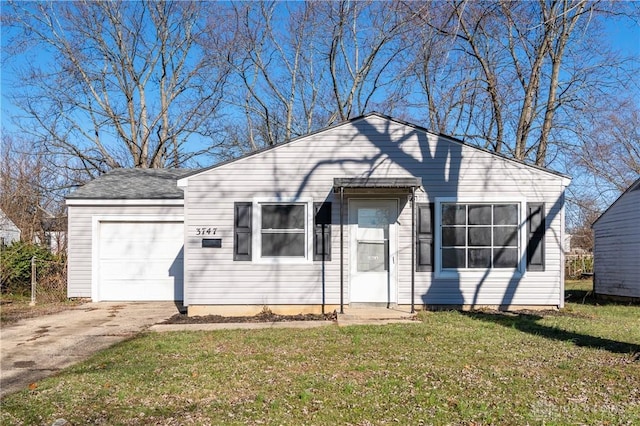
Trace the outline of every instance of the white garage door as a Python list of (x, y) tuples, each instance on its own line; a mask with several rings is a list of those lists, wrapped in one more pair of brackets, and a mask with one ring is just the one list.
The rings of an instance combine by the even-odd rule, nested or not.
[(183, 300), (183, 222), (101, 222), (99, 233), (98, 299), (105, 301), (164, 301)]

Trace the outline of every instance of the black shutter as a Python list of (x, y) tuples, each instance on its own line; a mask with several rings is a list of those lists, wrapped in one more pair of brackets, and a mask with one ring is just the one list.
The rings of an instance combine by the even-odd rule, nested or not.
[(528, 238), (527, 239), (527, 270), (532, 271), (544, 271), (545, 267), (545, 252), (544, 248), (545, 224), (545, 207), (544, 203), (527, 203), (526, 209)]
[(317, 261), (320, 260), (331, 261), (331, 202), (314, 202), (314, 250), (313, 259)]
[(251, 261), (252, 229), (252, 202), (236, 202), (234, 205), (234, 261)]
[(433, 271), (434, 247), (434, 226), (433, 222), (434, 207), (433, 203), (416, 204), (417, 211), (416, 242), (417, 248), (416, 271)]

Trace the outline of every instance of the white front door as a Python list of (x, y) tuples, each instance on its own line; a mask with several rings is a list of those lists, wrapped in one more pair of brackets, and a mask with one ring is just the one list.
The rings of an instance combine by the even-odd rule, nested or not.
[(396, 262), (396, 246), (397, 200), (350, 200), (349, 207), (350, 241), (350, 302), (379, 303), (397, 303), (397, 295), (395, 266)]

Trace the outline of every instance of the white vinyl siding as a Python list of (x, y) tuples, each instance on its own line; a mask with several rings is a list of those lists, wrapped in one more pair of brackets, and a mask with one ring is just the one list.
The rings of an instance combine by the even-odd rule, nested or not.
[[(593, 227), (595, 236), (594, 255), (594, 290), (597, 294), (635, 298), (640, 298), (640, 189), (635, 189), (624, 193), (595, 223)], [(639, 188), (640, 182), (637, 182), (634, 187)]]
[[(563, 234), (563, 194), (566, 178), (499, 157), (456, 141), (376, 116), (369, 116), (203, 172), (185, 179), (186, 262), (185, 273), (188, 304), (276, 304), (339, 303), (340, 269), (339, 194), (333, 193), (333, 178), (338, 177), (422, 177), (424, 190), (417, 191), (417, 203), (433, 202), (438, 198), (477, 199), (488, 194), (505, 202), (517, 199), (526, 202), (544, 202), (548, 227), (545, 238), (546, 271), (525, 273), (506, 277), (460, 277), (456, 280), (434, 279), (433, 272), (416, 272), (415, 304), (496, 304), (561, 305), (563, 299), (561, 277), (563, 258), (558, 237)], [(251, 201), (257, 197), (272, 197), (284, 200), (306, 197), (315, 202), (332, 201), (332, 261), (282, 265), (233, 261), (233, 226), (234, 202)], [(411, 217), (412, 211), (407, 190), (400, 194), (390, 191), (379, 195), (365, 194), (359, 197), (397, 198), (399, 202), (397, 268), (398, 304), (411, 303)], [(221, 249), (203, 250), (194, 229), (206, 224), (215, 224), (223, 241)], [(344, 211), (345, 271), (349, 271), (347, 207)], [(348, 273), (345, 273), (345, 303), (349, 302)], [(360, 196), (347, 194), (344, 203)]]

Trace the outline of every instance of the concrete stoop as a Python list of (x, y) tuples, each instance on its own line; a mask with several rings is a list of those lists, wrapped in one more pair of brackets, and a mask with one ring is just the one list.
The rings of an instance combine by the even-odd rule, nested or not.
[(405, 310), (395, 308), (377, 307), (350, 307), (345, 309), (344, 314), (337, 314), (337, 323), (339, 326), (354, 325), (378, 325), (396, 323), (415, 323), (415, 315)]

